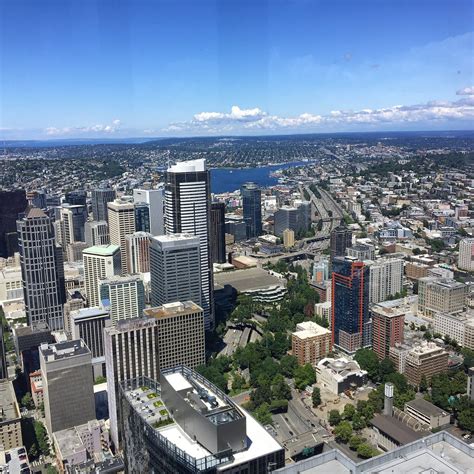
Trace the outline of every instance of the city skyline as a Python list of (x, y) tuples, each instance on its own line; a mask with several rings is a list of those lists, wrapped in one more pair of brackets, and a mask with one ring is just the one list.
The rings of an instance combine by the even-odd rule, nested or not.
[(109, 138), (217, 135), (262, 135), (266, 134), (390, 130), (471, 130), (474, 113), (472, 8), (469, 1), (446, 2), (359, 2), (312, 2), (301, 0), (271, 2), (118, 2), (42, 2), (41, 6), (28, 1), (2, 3), (2, 57), (0, 139)]

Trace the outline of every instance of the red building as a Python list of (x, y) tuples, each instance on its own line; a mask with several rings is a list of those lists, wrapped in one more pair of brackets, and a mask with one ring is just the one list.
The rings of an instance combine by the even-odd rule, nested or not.
[(397, 344), (402, 344), (404, 337), (404, 320), (405, 312), (398, 308), (389, 306), (389, 304), (379, 303), (371, 308), (372, 325), (373, 335), (372, 340), (373, 350), (381, 361), (389, 356), (389, 349)]

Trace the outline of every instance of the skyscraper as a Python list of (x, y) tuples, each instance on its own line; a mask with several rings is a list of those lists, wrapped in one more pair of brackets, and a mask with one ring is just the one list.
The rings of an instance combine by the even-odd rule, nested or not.
[(16, 190), (12, 191), (0, 191), (0, 257), (6, 258), (13, 255), (18, 249), (16, 222), (20, 213), (23, 213), (27, 207), (28, 203), (26, 199), (26, 195), (24, 190)]
[(64, 324), (63, 315), (63, 305), (65, 301), (65, 294), (63, 262), (61, 249), (55, 245), (54, 233), (51, 219), (41, 209), (30, 207), (22, 218), (17, 221), (17, 229), (19, 241), (20, 260), (21, 264), (26, 314), (29, 325), (34, 326), (39, 323), (47, 323), (51, 330), (62, 329)]
[(460, 240), (459, 246), (458, 269), (465, 270), (470, 272), (474, 272), (474, 238), (468, 238)]
[(370, 303), (378, 303), (384, 301), (389, 297), (401, 293), (403, 289), (403, 277), (404, 263), (402, 259), (398, 258), (382, 258), (372, 262), (366, 262), (370, 268)]
[(261, 189), (254, 183), (249, 182), (242, 185), (241, 192), (243, 207), (243, 213), (245, 224), (246, 222), (247, 239), (254, 238), (262, 234), (261, 196)]
[(134, 202), (137, 203), (143, 202), (149, 204), (149, 211), (150, 227), (149, 231), (153, 236), (165, 234), (164, 223), (164, 187), (162, 186), (157, 189), (137, 189), (133, 191)]
[(110, 244), (110, 237), (108, 227), (108, 223), (105, 221), (89, 221), (85, 223), (85, 241), (89, 247), (99, 245), (106, 245)]
[(87, 195), (86, 191), (82, 190), (76, 190), (68, 192), (65, 195), (64, 202), (65, 202), (71, 205), (78, 205), (86, 207), (86, 203)]
[(274, 234), (278, 236), (282, 236), (285, 229), (293, 230), (297, 235), (302, 232), (306, 232), (309, 228), (311, 224), (311, 216), (308, 212), (308, 207), (306, 202), (302, 202), (299, 207), (283, 206), (274, 214)]
[(200, 238), (190, 234), (172, 234), (170, 235), (153, 237), (151, 240), (150, 251), (151, 300), (153, 307), (182, 300), (190, 300), (200, 305), (203, 298), (201, 283), (200, 258)]
[(93, 219), (96, 221), (108, 221), (108, 211), (107, 204), (115, 200), (116, 194), (115, 190), (111, 189), (97, 189), (92, 191), (92, 205)]
[(371, 330), (369, 316), (369, 268), (362, 262), (357, 261), (350, 257), (336, 257), (333, 261), (332, 288), (332, 343), (345, 352), (351, 354), (363, 347), (370, 346), (371, 340)]
[(372, 323), (373, 335), (372, 339), (373, 349), (381, 361), (388, 357), (390, 348), (403, 343), (404, 337), (404, 322), (405, 312), (399, 309), (390, 307), (389, 304), (380, 303), (372, 306), (370, 311), (372, 319)]
[(117, 245), (120, 249), (122, 274), (127, 273), (126, 242), (126, 236), (135, 233), (136, 229), (135, 224), (135, 211), (134, 204), (123, 200), (117, 199), (114, 201), (108, 203), (108, 219), (110, 238), (111, 244)]
[(330, 253), (331, 261), (336, 257), (344, 257), (346, 254), (346, 249), (352, 246), (352, 231), (347, 228), (343, 226), (339, 226), (331, 232), (330, 239)]
[(66, 251), (67, 245), (74, 242), (85, 242), (85, 225), (87, 214), (85, 206), (77, 205), (63, 204), (59, 210), (60, 218), (60, 242), (64, 252)]
[(127, 271), (131, 274), (140, 273), (145, 273), (150, 272), (150, 244), (152, 236), (150, 233), (142, 232), (135, 232), (134, 234), (126, 236)]
[(136, 231), (146, 232), (149, 233), (150, 231), (150, 204), (143, 202), (134, 202), (135, 210), (135, 225)]
[(111, 245), (96, 246), (88, 248), (83, 251), (84, 273), (84, 279), (85, 291), (89, 305), (95, 307), (99, 306), (100, 302), (99, 289), (99, 280), (116, 275), (120, 274), (121, 270), (120, 250), (118, 246), (110, 244)]
[(225, 233), (225, 203), (211, 203), (211, 226), (210, 241), (211, 263), (224, 263), (226, 260)]
[[(204, 158), (192, 161), (181, 162), (170, 167), (166, 174), (165, 197), (165, 218), (166, 225), (165, 229), (167, 234), (182, 233), (195, 234), (200, 240), (200, 256), (201, 286), (202, 296), (200, 305), (203, 307), (206, 330), (214, 327), (213, 282), (210, 260), (210, 244), (209, 240), (210, 230), (210, 179), (209, 172), (206, 168)], [(180, 299), (186, 299), (183, 295)]]

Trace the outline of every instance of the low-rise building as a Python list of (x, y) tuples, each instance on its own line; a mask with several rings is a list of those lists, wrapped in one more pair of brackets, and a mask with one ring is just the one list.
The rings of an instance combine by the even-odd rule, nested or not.
[(297, 359), (299, 364), (302, 365), (309, 363), (313, 365), (328, 355), (332, 348), (331, 337), (331, 331), (311, 321), (306, 321), (296, 325), (296, 331), (292, 333), (292, 353)]
[(4, 380), (0, 382), (0, 444), (3, 450), (8, 450), (23, 446), (21, 426), (21, 415), (19, 409), (12, 382)]
[(434, 331), (444, 336), (448, 336), (456, 341), (461, 346), (469, 349), (474, 350), (474, 314), (472, 313), (455, 314), (441, 313), (436, 313), (434, 316)]
[(425, 424), (431, 429), (438, 428), (450, 423), (450, 414), (439, 408), (433, 404), (421, 398), (419, 398), (405, 403), (404, 411), (420, 422)]
[(38, 408), (44, 403), (44, 395), (42, 375), (40, 370), (38, 370), (32, 373), (31, 373), (29, 377), (32, 397), (35, 407)]
[(367, 371), (361, 369), (359, 365), (356, 361), (350, 360), (343, 358), (338, 359), (326, 358), (320, 361), (316, 366), (316, 371), (318, 383), (323, 387), (327, 389), (336, 395), (346, 390), (362, 386), (367, 382)]
[(466, 284), (449, 279), (427, 277), (418, 279), (418, 311), (419, 315), (433, 318), (437, 312), (443, 312), (452, 314), (462, 312), (466, 303), (468, 288)]

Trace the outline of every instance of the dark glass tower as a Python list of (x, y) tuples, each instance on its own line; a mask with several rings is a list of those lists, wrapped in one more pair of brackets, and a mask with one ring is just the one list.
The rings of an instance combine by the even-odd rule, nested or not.
[(261, 191), (255, 183), (248, 182), (242, 185), (241, 192), (243, 204), (243, 210), (244, 220), (246, 224), (247, 238), (248, 239), (257, 237), (262, 234), (262, 225), (261, 202)]
[(86, 191), (82, 190), (74, 190), (76, 191), (71, 191), (65, 194), (65, 202), (66, 202), (72, 205), (77, 205), (86, 206), (86, 201), (87, 195)]
[(351, 257), (336, 257), (333, 261), (332, 286), (332, 343), (345, 352), (351, 354), (360, 348), (371, 346), (371, 327), (369, 317), (369, 267)]
[(8, 377), (8, 372), (7, 368), (6, 355), (4, 339), (4, 332), (3, 323), (0, 322), (0, 380), (9, 378)]
[(331, 232), (330, 239), (330, 252), (331, 261), (336, 257), (344, 257), (346, 253), (346, 249), (352, 246), (352, 231), (347, 228), (343, 226), (339, 226)]
[(111, 189), (98, 189), (92, 191), (92, 207), (93, 217), (94, 221), (108, 221), (108, 211), (107, 204), (115, 200), (116, 194), (115, 190)]
[(138, 231), (150, 233), (150, 204), (143, 202), (139, 202), (134, 204), (135, 208), (135, 221), (136, 231)]
[(211, 261), (213, 263), (224, 263), (226, 260), (225, 235), (225, 203), (211, 203), (211, 228), (210, 239)]
[(0, 191), (0, 257), (6, 258), (13, 255), (13, 253), (18, 251), (18, 239), (16, 231), (16, 222), (20, 213), (24, 212), (28, 204), (24, 190), (17, 190), (13, 191)]

